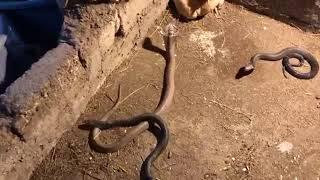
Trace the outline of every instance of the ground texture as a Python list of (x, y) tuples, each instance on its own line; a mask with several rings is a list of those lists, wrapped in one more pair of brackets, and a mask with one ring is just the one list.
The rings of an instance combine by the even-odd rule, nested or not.
[[(178, 22), (179, 35), (177, 45), (176, 91), (173, 104), (165, 116), (170, 128), (170, 139), (168, 147), (155, 163), (153, 169), (154, 176), (160, 179), (313, 179), (320, 179), (320, 142), (319, 138), (320, 116), (316, 96), (320, 94), (319, 76), (312, 80), (299, 80), (288, 75), (288, 80), (282, 75), (281, 62), (259, 62), (256, 70), (249, 76), (239, 79), (235, 79), (238, 70), (257, 52), (277, 51), (290, 46), (302, 46), (320, 59), (319, 37), (263, 16), (249, 12), (240, 7), (226, 3), (221, 12), (221, 19), (211, 14), (202, 19), (186, 23)], [(138, 179), (141, 163), (155, 145), (155, 138), (148, 132), (144, 133), (118, 152), (110, 155), (97, 153), (91, 150), (87, 142), (88, 132), (75, 127), (65, 133), (56, 146), (34, 173), (31, 179), (35, 180), (46, 179)], [(165, 60), (159, 53), (151, 50), (153, 46), (164, 49), (162, 37), (153, 27), (149, 34), (152, 45), (146, 43), (138, 51), (110, 76), (92, 100), (77, 124), (81, 124), (85, 119), (102, 117), (111, 107), (117, 95), (118, 83), (122, 86), (123, 94), (126, 95), (139, 88), (144, 87), (124, 102), (110, 118), (122, 118), (152, 111), (156, 106), (160, 97)], [(116, 141), (116, 137), (126, 131), (123, 129), (104, 132), (105, 138), (108, 142)], [(167, 11), (158, 22), (158, 26), (164, 26), (173, 19)]]

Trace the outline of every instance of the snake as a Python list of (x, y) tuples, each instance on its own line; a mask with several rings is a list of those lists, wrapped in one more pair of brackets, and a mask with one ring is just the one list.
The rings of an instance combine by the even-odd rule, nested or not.
[(101, 130), (102, 130), (119, 127), (129, 127), (136, 126), (140, 124), (145, 122), (149, 125), (156, 125), (159, 127), (162, 138), (159, 141), (154, 149), (147, 157), (143, 164), (142, 168), (142, 172), (144, 172), (143, 178), (146, 179), (151, 180), (152, 176), (150, 171), (152, 163), (156, 160), (159, 155), (163, 152), (167, 145), (169, 140), (169, 131), (166, 122), (158, 115), (154, 113), (146, 113), (126, 119), (118, 120), (110, 120), (105, 122), (103, 121), (95, 121), (91, 120), (86, 123), (87, 126), (92, 126)]
[(146, 174), (147, 179), (152, 179), (150, 168), (152, 163), (165, 148), (167, 144), (169, 134), (165, 123), (158, 118), (157, 117), (163, 114), (168, 108), (172, 103), (175, 87), (174, 81), (175, 69), (176, 69), (175, 56), (176, 30), (174, 25), (170, 23), (166, 28), (166, 32), (164, 38), (165, 42), (166, 54), (166, 64), (164, 72), (164, 76), (163, 87), (160, 100), (156, 108), (152, 114), (148, 114), (148, 116), (137, 116), (126, 120), (107, 121), (107, 115), (100, 121), (102, 124), (105, 123), (107, 127), (113, 128), (114, 127), (132, 127), (120, 140), (112, 144), (106, 144), (100, 141), (99, 136), (102, 129), (99, 128), (99, 126), (95, 127), (90, 131), (89, 140), (90, 145), (98, 152), (107, 153), (117, 152), (121, 148), (123, 147), (144, 131), (148, 130), (150, 126), (150, 120), (157, 120), (157, 124), (160, 128), (164, 136), (162, 141), (156, 146), (154, 150), (146, 159), (144, 164), (146, 164), (142, 169)]
[[(250, 61), (244, 68), (245, 71), (252, 71), (254, 70), (256, 66), (256, 62), (259, 60), (273, 61), (277, 61), (282, 59), (282, 64), (285, 70), (291, 75), (299, 79), (311, 79), (315, 77), (318, 73), (319, 71), (319, 65), (317, 60), (312, 54), (305, 50), (299, 47), (288, 47), (276, 53), (258, 53), (253, 56), (250, 60)], [(305, 62), (305, 61), (311, 66), (310, 70), (311, 71), (303, 73), (298, 71), (293, 67), (302, 67)], [(299, 60), (299, 64), (291, 64), (289, 60), (292, 58), (295, 58)]]

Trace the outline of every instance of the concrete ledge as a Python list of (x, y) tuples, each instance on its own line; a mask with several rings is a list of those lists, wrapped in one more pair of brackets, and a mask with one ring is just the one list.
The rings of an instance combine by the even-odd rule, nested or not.
[(49, 52), (45, 56), (32, 66), (30, 70), (12, 84), (0, 98), (0, 104), (2, 112), (0, 122), (6, 119), (16, 126), (18, 131), (23, 134), (27, 142), (22, 142), (16, 136), (6, 133), (1, 133), (0, 152), (1, 163), (0, 168), (0, 180), (8, 180), (15, 179), (23, 180), (28, 179), (34, 169), (54, 146), (61, 135), (73, 125), (84, 110), (88, 102), (105, 80), (108, 75), (126, 59), (137, 45), (146, 35), (148, 29), (167, 6), (168, 0), (156, 2), (152, 0), (138, 0), (116, 5), (99, 4), (73, 8), (67, 13), (66, 30), (75, 38), (76, 46), (72, 47), (66, 44), (61, 44), (55, 49)]
[(303, 29), (308, 30), (319, 32), (320, 30), (320, 0), (228, 0), (231, 2), (243, 5), (249, 9), (264, 14), (271, 16), (277, 19), (282, 21), (287, 22), (293, 19), (295, 21), (296, 25)]

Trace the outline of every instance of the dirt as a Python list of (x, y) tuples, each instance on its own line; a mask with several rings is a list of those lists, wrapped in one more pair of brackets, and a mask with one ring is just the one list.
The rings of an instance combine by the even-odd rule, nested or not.
[(253, 11), (270, 16), (276, 19), (289, 24), (298, 27), (307, 31), (312, 31), (319, 34), (320, 26), (319, 16), (320, 11), (320, 7), (317, 0), (298, 1), (294, 0), (284, 0), (280, 1), (274, 0), (232, 0), (228, 1), (231, 2), (243, 5)]
[[(290, 46), (298, 45), (310, 51), (315, 57), (320, 58), (319, 37), (271, 19), (248, 11), (239, 6), (226, 3), (221, 11), (221, 17), (217, 18), (213, 13), (197, 21), (177, 23), (179, 34), (177, 45), (176, 89), (174, 102), (164, 117), (170, 127), (170, 140), (167, 149), (156, 161), (152, 169), (154, 176), (160, 179), (320, 179), (319, 109), (317, 107), (319, 92), (319, 76), (311, 80), (299, 80), (288, 75), (288, 80), (282, 75), (281, 62), (259, 62), (255, 71), (250, 75), (241, 79), (235, 79), (237, 72), (255, 53), (268, 51), (274, 52)], [(149, 132), (145, 132), (117, 153), (109, 154), (100, 154), (91, 150), (87, 142), (88, 132), (75, 127), (65, 133), (56, 146), (33, 174), (31, 180), (72, 179), (138, 179), (141, 164), (155, 145), (155, 139)], [(111, 108), (116, 97), (118, 85), (121, 84), (124, 96), (139, 88), (144, 87), (124, 102), (111, 118), (123, 118), (154, 110), (160, 97), (165, 62), (163, 57), (151, 48), (150, 44), (143, 44), (137, 51), (134, 56), (129, 59), (109, 77), (89, 104), (86, 111), (78, 121), (77, 126), (87, 119), (102, 117)], [(153, 46), (164, 49), (162, 37), (153, 27), (148, 34)], [(104, 138), (113, 143), (119, 135), (125, 133), (124, 129), (104, 132)], [(172, 15), (167, 11), (158, 22), (158, 26), (164, 26), (172, 20)]]

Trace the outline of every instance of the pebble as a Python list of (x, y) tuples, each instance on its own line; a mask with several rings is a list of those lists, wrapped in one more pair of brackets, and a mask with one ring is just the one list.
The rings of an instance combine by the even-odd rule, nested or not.
[(283, 153), (287, 153), (291, 152), (291, 151), (293, 148), (294, 147), (292, 143), (285, 141), (281, 143), (277, 146), (277, 149)]
[(315, 99), (316, 98), (318, 100), (320, 100), (320, 95), (316, 95)]
[(245, 168), (243, 168), (242, 171), (244, 171), (244, 172), (248, 170)]
[(226, 167), (222, 168), (223, 171), (227, 171), (229, 168), (230, 167)]

